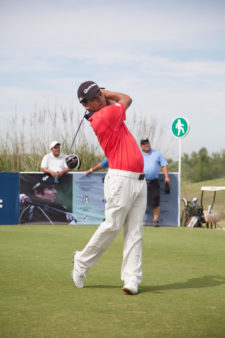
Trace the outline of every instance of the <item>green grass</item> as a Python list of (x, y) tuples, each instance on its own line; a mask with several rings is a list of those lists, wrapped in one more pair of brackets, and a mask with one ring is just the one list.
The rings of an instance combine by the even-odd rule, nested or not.
[(84, 289), (76, 289), (71, 280), (72, 263), (71, 259), (73, 250), (82, 248), (95, 230), (96, 226), (0, 226), (0, 337), (30, 337), (158, 337), (224, 337), (225, 329), (224, 319), (225, 307), (225, 267), (224, 250), (225, 232), (216, 230), (177, 228), (161, 228), (144, 227), (143, 269), (143, 281), (140, 287), (140, 293), (135, 296), (124, 295), (121, 291), (120, 271), (123, 241), (121, 232), (99, 261), (88, 273)]

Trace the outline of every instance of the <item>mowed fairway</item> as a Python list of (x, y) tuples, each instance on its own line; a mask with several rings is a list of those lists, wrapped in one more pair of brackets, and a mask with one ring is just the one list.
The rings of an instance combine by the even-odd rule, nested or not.
[(72, 263), (71, 259), (73, 250), (82, 248), (95, 230), (96, 226), (0, 226), (0, 337), (30, 337), (186, 337), (225, 337), (225, 232), (217, 230), (160, 227), (160, 228), (144, 227), (143, 267), (144, 275), (139, 294), (135, 296), (129, 296), (122, 293), (121, 289), (120, 270), (122, 255), (123, 238), (121, 232), (99, 261), (88, 273), (84, 289), (76, 289), (71, 280)]

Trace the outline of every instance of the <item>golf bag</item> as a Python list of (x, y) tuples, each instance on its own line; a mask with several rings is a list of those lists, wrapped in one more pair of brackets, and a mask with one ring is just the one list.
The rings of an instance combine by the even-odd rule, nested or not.
[(197, 203), (197, 198), (193, 198), (193, 199), (189, 201), (184, 198), (183, 199), (184, 205), (184, 209), (182, 213), (181, 221), (181, 225), (187, 227), (202, 227), (203, 223), (205, 222), (203, 212), (203, 208), (199, 205)]

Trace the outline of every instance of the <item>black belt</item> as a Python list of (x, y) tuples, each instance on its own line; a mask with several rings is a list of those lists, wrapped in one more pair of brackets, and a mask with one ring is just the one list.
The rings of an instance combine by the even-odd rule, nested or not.
[(138, 178), (138, 180), (144, 180), (145, 176), (145, 174), (140, 174)]
[(147, 184), (151, 184), (150, 183), (158, 181), (158, 179), (154, 179), (152, 180), (146, 180)]

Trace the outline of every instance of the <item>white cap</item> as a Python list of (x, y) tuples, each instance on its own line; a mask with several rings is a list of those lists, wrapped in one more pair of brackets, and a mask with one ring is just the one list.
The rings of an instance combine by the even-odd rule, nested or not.
[(51, 142), (50, 146), (50, 150), (57, 145), (60, 145), (60, 142), (58, 141), (55, 141)]

